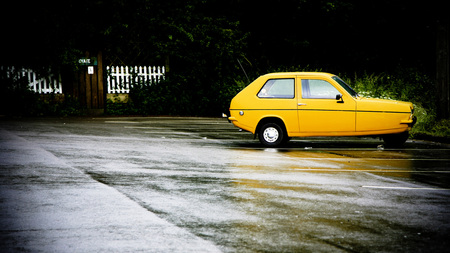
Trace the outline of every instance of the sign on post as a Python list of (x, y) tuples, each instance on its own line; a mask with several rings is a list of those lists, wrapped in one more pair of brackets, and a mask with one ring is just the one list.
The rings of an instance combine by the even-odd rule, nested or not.
[(97, 57), (92, 57), (88, 58), (80, 58), (78, 61), (79, 64), (83, 66), (97, 66), (98, 64)]

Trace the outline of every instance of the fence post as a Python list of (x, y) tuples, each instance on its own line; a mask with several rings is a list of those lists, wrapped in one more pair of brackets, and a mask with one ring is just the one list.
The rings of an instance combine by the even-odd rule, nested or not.
[(115, 78), (116, 84), (115, 89), (118, 94), (120, 90), (120, 94), (123, 87), (122, 86), (122, 82), (120, 74), (121, 73), (120, 71), (120, 67), (118, 66), (116, 66)]
[(110, 84), (110, 80), (111, 82), (110, 77), (110, 67), (108, 66), (106, 66), (107, 80), (107, 85), (106, 83), (107, 87), (107, 93), (111, 93)]

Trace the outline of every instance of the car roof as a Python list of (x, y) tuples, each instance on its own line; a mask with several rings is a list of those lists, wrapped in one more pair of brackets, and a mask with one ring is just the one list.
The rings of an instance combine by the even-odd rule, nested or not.
[(275, 73), (269, 73), (262, 76), (272, 77), (271, 76), (275, 77), (286, 76), (330, 76), (336, 76), (334, 75), (329, 73), (321, 72), (279, 72)]

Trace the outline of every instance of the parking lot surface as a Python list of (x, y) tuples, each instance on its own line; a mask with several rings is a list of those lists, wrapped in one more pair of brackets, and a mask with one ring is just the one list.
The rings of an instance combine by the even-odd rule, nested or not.
[(217, 118), (136, 117), (98, 118), (28, 119), (0, 119), (0, 248), (5, 252), (280, 252), (448, 252), (450, 229), (450, 145), (421, 141), (409, 140), (402, 149), (388, 149), (376, 138), (316, 138), (294, 139), (282, 148), (264, 148), (249, 133), (240, 132), (224, 119)]

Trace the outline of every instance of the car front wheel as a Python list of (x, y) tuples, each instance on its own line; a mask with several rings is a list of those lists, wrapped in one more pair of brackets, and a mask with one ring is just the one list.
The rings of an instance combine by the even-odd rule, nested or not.
[(384, 141), (386, 146), (391, 147), (401, 147), (405, 143), (409, 136), (409, 134), (408, 132), (404, 132), (399, 134), (394, 134), (382, 136)]
[(285, 140), (285, 135), (283, 130), (278, 124), (274, 123), (267, 123), (262, 126), (258, 134), (259, 139), (262, 144), (268, 147), (275, 147), (283, 143), (284, 138)]

